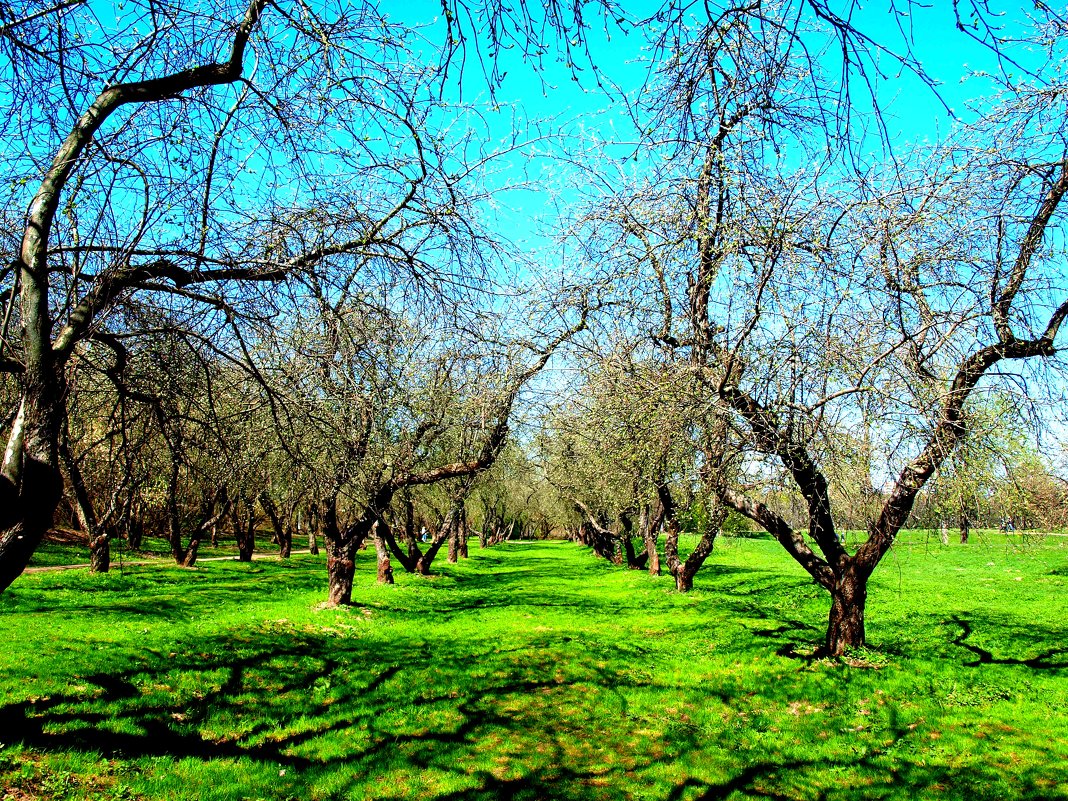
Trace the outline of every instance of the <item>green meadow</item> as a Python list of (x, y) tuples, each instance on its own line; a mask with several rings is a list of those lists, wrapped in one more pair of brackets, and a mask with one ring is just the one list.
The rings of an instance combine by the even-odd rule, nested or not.
[(372, 551), (362, 552), (352, 608), (325, 609), (325, 558), (298, 555), (289, 561), (211, 562), (189, 571), (159, 564), (123, 566), (104, 576), (77, 570), (24, 574), (0, 600), (0, 799), (278, 799), (963, 799), (1068, 799), (1068, 537), (975, 536), (970, 544), (942, 546), (936, 538), (914, 531), (885, 558), (873, 581), (868, 611), (869, 648), (839, 662), (812, 658), (823, 635), (828, 599), (772, 540), (757, 538), (722, 538), (690, 594), (674, 593), (671, 580), (611, 566), (567, 542), (510, 543), (479, 551), (459, 565), (439, 564), (429, 579), (397, 573), (397, 586), (376, 586)]

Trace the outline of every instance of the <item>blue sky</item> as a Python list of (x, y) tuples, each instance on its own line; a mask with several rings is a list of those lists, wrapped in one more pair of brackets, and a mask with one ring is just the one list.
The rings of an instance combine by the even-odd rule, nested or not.
[[(581, 81), (574, 81), (556, 42), (551, 42), (539, 73), (514, 50), (502, 54), (500, 68), (507, 75), (492, 97), (471, 45), (466, 71), (460, 77), (456, 71), (445, 95), (483, 106), (488, 138), (503, 141), (513, 134), (516, 118), (532, 125), (526, 131), (532, 138), (536, 129), (530, 121), (554, 120), (557, 127), (584, 135), (561, 145), (577, 152), (592, 147), (621, 165), (634, 150), (635, 137), (619, 102), (598, 88), (594, 70), (626, 92), (638, 90), (647, 73), (641, 31), (626, 32), (593, 16), (587, 34), (594, 65), (577, 59)], [(998, 71), (998, 65), (991, 51), (957, 29), (951, 1), (936, 0), (928, 7), (912, 7), (908, 17), (895, 17), (882, 2), (855, 11), (852, 18), (856, 27), (898, 54), (906, 50), (903, 27), (913, 53), (937, 84), (938, 95), (888, 55), (880, 57), (881, 78), (869, 71), (877, 90), (888, 137), (896, 150), (943, 138), (955, 122), (946, 107), (952, 108), (960, 119), (968, 120), (968, 100), (990, 92), (990, 81), (970, 76), (977, 70)], [(557, 211), (548, 203), (550, 196), (567, 203), (578, 194), (566, 184), (584, 181), (581, 168), (576, 178), (566, 163), (543, 161), (523, 167), (519, 158), (511, 159), (496, 176), (500, 181), (533, 181), (533, 190), (502, 194), (503, 207), (497, 211), (502, 228), (525, 249), (541, 250), (547, 246), (544, 234), (552, 235)], [(426, 39), (439, 41), (443, 29), (440, 2), (420, 0), (390, 14), (405, 24), (424, 24)], [(989, 18), (1009, 30), (1024, 19), (1016, 5), (1008, 16)], [(859, 81), (853, 93), (861, 124), (870, 123)], [(655, 10), (656, 3), (625, 4), (634, 17)], [(535, 217), (549, 223), (549, 231), (538, 232)], [(429, 43), (424, 51), (431, 58), (433, 49)], [(490, 111), (494, 103), (500, 104), (502, 111)]]

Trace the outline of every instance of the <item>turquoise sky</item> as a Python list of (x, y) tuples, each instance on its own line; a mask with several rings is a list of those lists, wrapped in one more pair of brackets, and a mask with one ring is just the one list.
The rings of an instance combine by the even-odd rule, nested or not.
[[(628, 32), (593, 15), (587, 32), (593, 64), (577, 59), (580, 80), (575, 82), (555, 41), (537, 69), (530, 61), (524, 63), (516, 49), (502, 55), (500, 69), (507, 75), (492, 95), (476, 58), (477, 44), (472, 41), (464, 74), (455, 71), (445, 95), (484, 106), (488, 138), (503, 141), (525, 125), (527, 136), (535, 136), (535, 121), (554, 120), (553, 126), (576, 137), (551, 147), (560, 156), (600, 150), (618, 173), (634, 154), (636, 137), (617, 98), (597, 87), (597, 72), (605, 83), (631, 95), (640, 88), (647, 74), (646, 38), (639, 29)], [(869, 63), (867, 73), (876, 91), (889, 142), (897, 152), (943, 138), (957, 120), (970, 119), (969, 102), (991, 93), (991, 81), (973, 75), (977, 70), (1000, 74), (1014, 67), (998, 63), (994, 53), (957, 28), (951, 1), (936, 0), (928, 7), (911, 7), (909, 16), (894, 16), (887, 3), (873, 3), (852, 13), (854, 26), (898, 55), (910, 50), (937, 86), (934, 91), (886, 52), (878, 57), (879, 72)], [(502, 207), (496, 210), (503, 227), (523, 248), (542, 251), (556, 247), (551, 241), (560, 211), (552, 202), (566, 206), (583, 193), (574, 188), (591, 179), (589, 172), (564, 161), (541, 161), (521, 166), (517, 158), (497, 175), (499, 180), (529, 183), (531, 190), (502, 194)], [(419, 0), (400, 11), (388, 11), (400, 22), (425, 25), (424, 35), (433, 42), (442, 30), (440, 2)], [(871, 108), (864, 94), (866, 90), (858, 77), (852, 91), (859, 125), (870, 128), (869, 151), (881, 149)], [(1026, 20), (1017, 6), (1007, 5), (1010, 13), (999, 17), (997, 10), (987, 19), (1008, 34)], [(656, 3), (625, 4), (634, 18), (655, 11)], [(834, 65), (834, 49), (828, 50), (828, 61)], [(496, 102), (502, 111), (488, 111)], [(433, 56), (430, 43), (424, 52)]]

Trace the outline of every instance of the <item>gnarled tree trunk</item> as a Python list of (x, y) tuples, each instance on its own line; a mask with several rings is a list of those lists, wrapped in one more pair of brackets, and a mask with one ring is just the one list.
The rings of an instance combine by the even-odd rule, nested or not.
[(640, 530), (646, 553), (646, 562), (649, 574), (657, 577), (662, 573), (658, 548), (658, 535), (663, 522), (663, 506), (658, 500), (655, 505), (655, 510), (650, 510), (648, 506), (644, 507)]
[(437, 532), (426, 550), (418, 557), (415, 567), (418, 574), (426, 576), (430, 574), (430, 567), (441, 547), (447, 541), (451, 542), (460, 512), (458, 506), (453, 506), (446, 514)]
[(385, 541), (379, 524), (375, 524), (372, 532), (377, 558), (377, 578), (379, 583), (384, 584), (395, 584), (389, 556), (389, 549)]
[(66, 483), (78, 523), (88, 540), (90, 557), (90, 572), (99, 573), (108, 572), (110, 567), (110, 530), (99, 524), (94, 504), (77, 461), (70, 450), (67, 423), (64, 419), (59, 449), (63, 465), (66, 471)]
[(275, 504), (265, 491), (259, 498), (261, 506), (267, 514), (272, 526), (276, 543), (279, 547), (280, 558), (287, 559), (291, 557), (292, 543), (292, 531), (286, 523), (288, 521), (283, 521)]
[[(648, 554), (644, 549), (640, 555), (636, 553), (633, 541), (633, 524), (628, 512), (621, 512), (619, 516), (621, 527), (620, 537), (622, 553), (625, 558), (628, 569), (644, 569), (647, 563)], [(643, 507), (639, 521), (639, 532), (644, 526), (648, 511)]]
[(692, 590), (694, 577), (712, 552), (721, 526), (727, 512), (724, 506), (717, 500), (710, 498), (708, 514), (700, 540), (684, 561), (680, 559), (678, 552), (679, 525), (676, 516), (676, 508), (669, 489), (665, 484), (658, 488), (658, 493), (668, 525), (668, 533), (665, 549), (666, 560), (669, 571), (676, 581), (676, 588), (680, 593)]
[(458, 553), (459, 557), (465, 559), (469, 558), (468, 540), (469, 534), (469, 530), (466, 510), (466, 506), (462, 506), (458, 526)]
[(255, 507), (252, 501), (248, 499), (244, 499), (246, 518), (243, 522), (238, 510), (239, 504), (235, 503), (232, 508), (232, 519), (235, 537), (237, 541), (238, 551), (238, 562), (252, 562), (256, 536), (255, 525)]
[(350, 605), (355, 572), (355, 556), (380, 519), (373, 510), (366, 511), (358, 520), (342, 529), (339, 524), (337, 504), (338, 498), (336, 494), (324, 502), (322, 520), (324, 537), (327, 553), (328, 593), (327, 603), (331, 606)]
[(328, 536), (326, 540), (327, 555), (328, 591), (327, 603), (332, 606), (351, 604), (351, 597), (355, 571), (355, 555), (358, 549), (358, 545), (355, 540), (343, 541), (333, 539)]
[(832, 602), (829, 615), (829, 621), (825, 644), (826, 654), (838, 656), (844, 654), (848, 649), (866, 646), (865, 619), (865, 610), (867, 595), (867, 578), (850, 566), (839, 578), (836, 585), (831, 592)]
[(452, 528), (448, 538), (447, 562), (454, 564), (458, 562), (459, 554), (459, 544), (460, 536), (459, 525)]

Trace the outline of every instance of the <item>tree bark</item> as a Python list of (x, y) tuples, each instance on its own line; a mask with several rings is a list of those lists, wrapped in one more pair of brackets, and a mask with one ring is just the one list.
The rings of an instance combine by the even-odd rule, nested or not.
[(663, 485), (658, 488), (658, 495), (664, 511), (665, 526), (667, 531), (665, 546), (665, 556), (669, 572), (675, 578), (677, 591), (684, 592), (692, 590), (694, 577), (713, 550), (716, 538), (728, 511), (719, 500), (710, 497), (709, 502), (712, 508), (708, 509), (708, 517), (700, 540), (684, 562), (678, 554), (679, 525), (674, 501), (667, 486)]
[(680, 563), (673, 573), (676, 585), (676, 590), (683, 593), (691, 591), (693, 587), (694, 572), (686, 569), (685, 563)]
[(469, 532), (468, 522), (466, 512), (466, 506), (461, 507), (461, 513), (458, 527), (459, 537), (459, 548), (458, 546), (459, 557), (465, 559), (469, 558), (468, 542)]
[(389, 584), (391, 585), (395, 583), (389, 556), (389, 549), (378, 526), (376, 525), (373, 532), (373, 536), (377, 559), (377, 579), (380, 584)]
[(318, 510), (318, 504), (314, 502), (309, 506), (308, 515), (307, 528), (308, 548), (311, 555), (318, 555), (319, 551), (317, 535), (317, 531), (320, 524), (321, 517)]
[(839, 657), (852, 648), (864, 647), (866, 643), (865, 622), (865, 610), (867, 594), (867, 578), (852, 569), (848, 569), (839, 579), (831, 593), (832, 599), (825, 645), (825, 655)]
[(139, 503), (135, 506), (131, 507), (129, 514), (129, 520), (126, 535), (127, 545), (133, 550), (140, 550), (143, 542), (144, 532), (145, 527), (143, 517), (143, 512)]
[(697, 545), (685, 561), (679, 561), (677, 554), (677, 545), (675, 549), (675, 557), (669, 564), (674, 563), (671, 573), (675, 577), (677, 591), (686, 592), (692, 590), (694, 577), (713, 550), (715, 540), (718, 534), (718, 524), (710, 524), (709, 528), (704, 532)]
[(369, 510), (356, 521), (342, 530), (338, 524), (337, 503), (337, 494), (326, 500), (323, 505), (322, 524), (327, 553), (328, 593), (327, 605), (333, 606), (350, 604), (355, 570), (355, 556), (380, 519), (373, 510)]
[(245, 500), (247, 517), (243, 526), (238, 510), (238, 503), (234, 504), (232, 514), (233, 525), (239, 553), (238, 562), (251, 562), (253, 557), (256, 536), (255, 527), (255, 509), (252, 500)]
[[(415, 565), (421, 555), (416, 544), (412, 540), (407, 543), (407, 551), (403, 550), (397, 541), (392, 529), (389, 525), (381, 524), (379, 530), (386, 545), (401, 564), (405, 572), (411, 573), (415, 571)], [(416, 553), (413, 557), (413, 548)], [(407, 526), (403, 529), (407, 532)]]
[(184, 551), (178, 562), (180, 566), (188, 568), (194, 567), (198, 557), (199, 546), (201, 542), (201, 537), (195, 533), (191, 538), (189, 545)]
[(171, 465), (168, 476), (167, 493), (167, 515), (168, 539), (172, 556), (178, 565), (185, 565), (186, 553), (182, 546), (181, 518), (177, 500), (178, 484), (181, 466), (179, 459), (172, 448), (170, 453)]
[(647, 556), (647, 566), (649, 574), (655, 576), (661, 575), (661, 566), (658, 548), (658, 535), (663, 522), (664, 513), (663, 506), (658, 499), (654, 512), (646, 508), (641, 533)]
[(269, 517), (279, 551), (280, 558), (287, 559), (291, 557), (292, 541), (292, 532), (288, 525), (285, 525), (278, 511), (277, 507), (265, 492), (260, 495), (260, 504)]
[(72, 505), (78, 522), (82, 530), (87, 536), (90, 554), (90, 573), (108, 573), (110, 566), (110, 531), (99, 524), (94, 504), (77, 461), (71, 452), (69, 446), (69, 433), (65, 418), (59, 445), (59, 451), (66, 474), (67, 486), (72, 496)]
[(90, 536), (89, 544), (90, 556), (90, 572), (95, 573), (105, 573), (109, 571), (110, 567), (110, 536), (106, 533), (95, 536)]
[(665, 539), (664, 552), (666, 565), (670, 574), (675, 576), (681, 563), (678, 554), (678, 543), (680, 532), (680, 526), (675, 513), (675, 504), (669, 488), (665, 483), (657, 486), (658, 496), (663, 512)]
[(633, 541), (633, 523), (628, 512), (624, 511), (619, 513), (620, 531), (619, 537), (621, 548), (621, 556), (626, 562), (627, 569), (644, 569), (647, 556), (643, 553), (640, 559), (636, 553)]
[(459, 525), (453, 526), (448, 538), (447, 562), (453, 564), (458, 563), (459, 553), (459, 540), (460, 538)]
[(350, 605), (355, 569), (355, 554), (358, 549), (358, 543), (354, 540), (343, 542), (326, 537), (328, 584), (328, 597), (327, 602), (329, 606)]
[(456, 527), (456, 522), (459, 515), (459, 507), (453, 506), (446, 515), (438, 531), (425, 552), (420, 555), (416, 562), (415, 567), (418, 574), (426, 576), (430, 574), (430, 567), (441, 547), (447, 540), (451, 540), (453, 531)]

